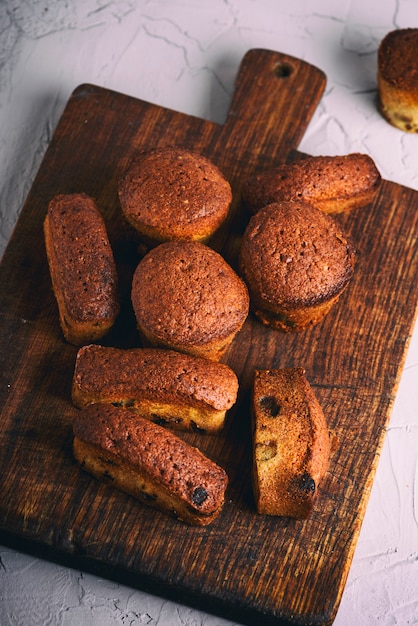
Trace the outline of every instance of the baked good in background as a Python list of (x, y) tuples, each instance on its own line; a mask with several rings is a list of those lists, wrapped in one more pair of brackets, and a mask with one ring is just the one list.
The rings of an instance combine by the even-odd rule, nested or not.
[(418, 133), (418, 28), (405, 28), (391, 31), (381, 40), (378, 51), (378, 66), (377, 70), (378, 92), (378, 103), (379, 109), (385, 119), (391, 124), (401, 130), (414, 133)]
[(150, 246), (166, 241), (182, 239), (206, 242), (227, 218), (232, 199), (232, 191), (229, 183), (214, 163), (202, 155), (177, 146), (168, 146), (138, 153), (134, 155), (119, 181), (119, 198), (122, 211), (127, 220), (136, 230), (144, 242)]
[(326, 422), (322, 409), (310, 385), (302, 368), (287, 368), (271, 370), (257, 370), (254, 375), (252, 403), (253, 459), (253, 488), (257, 511), (261, 514), (284, 516), (304, 519), (309, 516), (318, 492), (318, 485), (327, 471), (330, 453), (330, 440)]
[(57, 195), (49, 203), (47, 214), (44, 221), (44, 233), (46, 249), (52, 284), (58, 307), (60, 324), (66, 340), (74, 345), (80, 345), (101, 339), (112, 327), (119, 313), (117, 272), (104, 221), (95, 200), (83, 193)]
[(202, 243), (187, 241), (171, 241), (159, 245), (148, 252), (138, 265), (133, 276), (131, 298), (139, 332), (144, 346), (168, 348), (218, 361), (223, 355), (246, 320), (249, 308), (249, 297), (247, 288), (243, 281), (219, 253)]
[(306, 203), (293, 201), (270, 204), (252, 216), (243, 235), (239, 256), (240, 270), (249, 290), (252, 309), (261, 322), (274, 329), (286, 332), (294, 332), (309, 328), (321, 321), (338, 299), (351, 280), (354, 271), (355, 253), (353, 246), (333, 217)]
[(202, 358), (169, 350), (145, 348), (122, 349), (92, 344), (79, 349), (76, 359), (72, 388), (72, 397), (74, 404), (80, 408), (96, 403), (107, 403), (127, 408), (154, 422), (178, 429), (212, 433), (223, 428), (227, 411), (235, 404), (238, 391), (238, 378), (229, 366)]
[(228, 478), (224, 470), (194, 447), (177, 437), (174, 433), (127, 410), (108, 405), (96, 404), (79, 411), (73, 422), (74, 443), (73, 448), (75, 457), (83, 468), (97, 478), (131, 495), (146, 504), (173, 515), (180, 520), (193, 525), (203, 526), (212, 522), (222, 509)]
[(242, 197), (249, 210), (254, 213), (264, 206), (273, 202), (294, 200), (307, 202), (326, 213), (338, 213), (365, 206), (373, 200), (381, 182), (381, 176), (373, 160), (368, 155), (356, 153), (342, 156), (311, 156), (288, 164), (284, 164), (257, 173), (251, 176), (244, 182), (242, 190)]

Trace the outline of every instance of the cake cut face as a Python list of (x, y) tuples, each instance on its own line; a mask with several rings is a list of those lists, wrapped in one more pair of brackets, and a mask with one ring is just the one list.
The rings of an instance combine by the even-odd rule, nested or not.
[(303, 519), (309, 516), (318, 493), (318, 485), (327, 471), (330, 452), (330, 439), (324, 414), (302, 368), (284, 368), (286, 369), (256, 370), (254, 378), (252, 400), (253, 468), (253, 487), (257, 513), (280, 516), (286, 516)]
[(418, 28), (408, 28), (391, 31), (381, 41), (378, 52), (378, 103), (380, 111), (385, 119), (394, 126), (406, 132), (418, 133)]

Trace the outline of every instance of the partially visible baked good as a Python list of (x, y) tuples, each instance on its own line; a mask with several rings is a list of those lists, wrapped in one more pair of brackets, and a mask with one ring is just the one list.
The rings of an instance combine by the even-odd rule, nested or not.
[(129, 223), (133, 226), (148, 245), (155, 245), (164, 241), (181, 239), (201, 241), (207, 241), (227, 218), (232, 199), (232, 191), (229, 183), (214, 163), (202, 155), (178, 146), (170, 146), (139, 153), (134, 155), (119, 182), (119, 197), (122, 210)]
[(338, 213), (367, 205), (372, 201), (381, 182), (381, 177), (373, 160), (368, 155), (356, 153), (342, 156), (314, 156), (256, 173), (245, 181), (242, 191), (243, 200), (252, 213), (273, 202), (294, 200), (306, 202), (327, 213)]
[(196, 448), (191, 446), (166, 429), (126, 410), (107, 405), (96, 404), (80, 411), (73, 421), (74, 442), (73, 447), (75, 457), (84, 469), (94, 476), (131, 495), (148, 505), (173, 515), (180, 520), (193, 525), (203, 526), (212, 522), (222, 509), (228, 479), (224, 470), (205, 456)]
[(253, 387), (252, 410), (253, 444), (253, 487), (257, 511), (261, 514), (306, 518), (310, 515), (318, 490), (318, 485), (327, 471), (330, 452), (330, 439), (324, 414), (302, 368), (288, 368), (290, 369), (260, 370), (255, 372)]
[(172, 241), (161, 244), (153, 249), (141, 260), (134, 273), (131, 297), (139, 331), (145, 346), (163, 347), (208, 358), (214, 360), (219, 360), (245, 322), (248, 314), (249, 304), (248, 292), (244, 283), (220, 254), (202, 243), (186, 241)]
[(119, 309), (116, 268), (104, 221), (95, 201), (84, 193), (79, 194), (57, 195), (50, 201), (44, 223), (44, 232), (46, 249), (53, 289), (57, 301), (61, 328), (67, 341), (78, 346), (100, 339), (108, 332), (115, 322)]
[(378, 103), (380, 111), (385, 119), (394, 126), (404, 131), (418, 133), (418, 28), (406, 28), (392, 31), (387, 34), (381, 42), (378, 51), (378, 68), (377, 72), (378, 86)]
[(109, 403), (127, 408), (152, 421), (184, 430), (192, 430), (209, 433), (219, 431), (224, 425), (226, 413), (236, 402), (238, 387), (238, 378), (229, 366), (202, 358), (173, 351), (149, 348), (123, 349), (93, 345), (81, 347), (76, 358), (72, 389), (72, 398), (75, 405), (81, 408), (94, 403)]
[(239, 257), (240, 271), (249, 288), (251, 307), (262, 323), (275, 329), (286, 332), (295, 332), (311, 327), (321, 321), (338, 299), (352, 278), (355, 258), (354, 248), (334, 218), (306, 203), (294, 201), (274, 203), (259, 210), (250, 220), (243, 236)]

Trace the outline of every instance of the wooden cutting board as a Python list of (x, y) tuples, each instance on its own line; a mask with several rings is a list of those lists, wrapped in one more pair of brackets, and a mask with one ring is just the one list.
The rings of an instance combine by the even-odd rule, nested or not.
[[(354, 279), (336, 306), (320, 325), (303, 333), (285, 335), (267, 329), (250, 316), (225, 359), (240, 376), (240, 392), (236, 407), (231, 411), (225, 432), (218, 436), (183, 435), (228, 470), (230, 480), (225, 507), (218, 519), (207, 528), (190, 528), (102, 484), (81, 471), (73, 460), (71, 422), (75, 411), (69, 398), (76, 348), (65, 343), (59, 330), (56, 304), (52, 294), (43, 241), (42, 224), (49, 199), (56, 194), (83, 191), (96, 198), (104, 214), (119, 267), (123, 294), (121, 319), (106, 343), (124, 347), (139, 345), (129, 301), (129, 280), (139, 258), (132, 234), (122, 223), (117, 198), (117, 179), (133, 150), (175, 143), (200, 151), (217, 163), (233, 185), (235, 197), (233, 218), (212, 243), (234, 266), (240, 237), (248, 217), (239, 205), (240, 184), (248, 172), (300, 156), (295, 150), (324, 90), (325, 76), (321, 71), (300, 60), (275, 52), (253, 49), (243, 58), (228, 116), (222, 126), (91, 85), (82, 85), (72, 94), (44, 158), (2, 262), (0, 277), (0, 540), (27, 550), (249, 624), (331, 624), (337, 611), (362, 522), (417, 310), (418, 290), (417, 218), (418, 192), (384, 181), (374, 205), (338, 217), (358, 248), (358, 262)], [(250, 485), (251, 457), (249, 418), (249, 394), (254, 368), (304, 366), (338, 443), (312, 515), (306, 522), (256, 515)]]

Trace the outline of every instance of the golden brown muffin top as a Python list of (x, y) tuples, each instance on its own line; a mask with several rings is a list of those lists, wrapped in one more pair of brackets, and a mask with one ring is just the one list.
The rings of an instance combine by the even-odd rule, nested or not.
[(334, 218), (303, 202), (279, 202), (263, 208), (251, 218), (243, 237), (240, 253), (240, 266), (242, 274), (248, 285), (252, 297), (274, 311), (276, 306), (307, 306), (317, 304), (334, 296), (340, 292), (352, 277), (354, 265), (354, 249)]
[(138, 393), (149, 399), (160, 399), (178, 401), (185, 401), (189, 404), (206, 404), (218, 410), (229, 410), (236, 400), (238, 388), (238, 380), (231, 368), (224, 364), (214, 362), (207, 359), (173, 351), (154, 348), (120, 349), (95, 345), (81, 347), (77, 355), (74, 376), (74, 385), (80, 388), (84, 393), (101, 395), (102, 390), (107, 388), (110, 395), (115, 397)]
[(207, 231), (210, 235), (226, 218), (232, 198), (231, 187), (218, 168), (204, 156), (176, 146), (169, 146), (135, 154), (119, 182), (119, 196), (122, 209), (128, 220), (140, 230), (150, 231), (160, 241), (175, 239), (196, 239), (195, 234), (199, 237)]
[(279, 201), (299, 200), (312, 203), (332, 199), (343, 201), (367, 190), (377, 189), (381, 181), (381, 176), (372, 159), (367, 154), (353, 153), (348, 155), (338, 156), (315, 156), (309, 157), (260, 172), (252, 176), (244, 183), (242, 191), (243, 199), (253, 212), (268, 204)]
[(211, 341), (225, 338), (238, 331), (242, 326), (248, 314), (249, 302), (248, 292), (244, 283), (219, 253), (199, 242), (173, 241), (161, 244), (149, 252), (140, 262), (134, 274), (132, 288), (132, 301), (138, 325), (162, 341), (181, 345), (204, 345)]
[(126, 471), (138, 469), (150, 475), (165, 488), (188, 501), (191, 508), (205, 515), (209, 515), (216, 511), (222, 503), (228, 480), (224, 470), (206, 457), (196, 448), (192, 447), (168, 430), (125, 409), (117, 408), (110, 405), (97, 404), (78, 411), (73, 423), (74, 436), (78, 439), (115, 455), (128, 464)]
[(413, 92), (418, 98), (418, 28), (407, 28), (392, 31), (387, 34), (381, 42), (378, 51), (378, 65), (379, 71), (384, 80), (390, 83), (395, 87)]
[(86, 321), (115, 316), (119, 309), (117, 298), (117, 273), (104, 221), (94, 199), (82, 193), (56, 195), (49, 203), (47, 217), (51, 253), (53, 257), (54, 271), (59, 283), (68, 312), (74, 319)]

